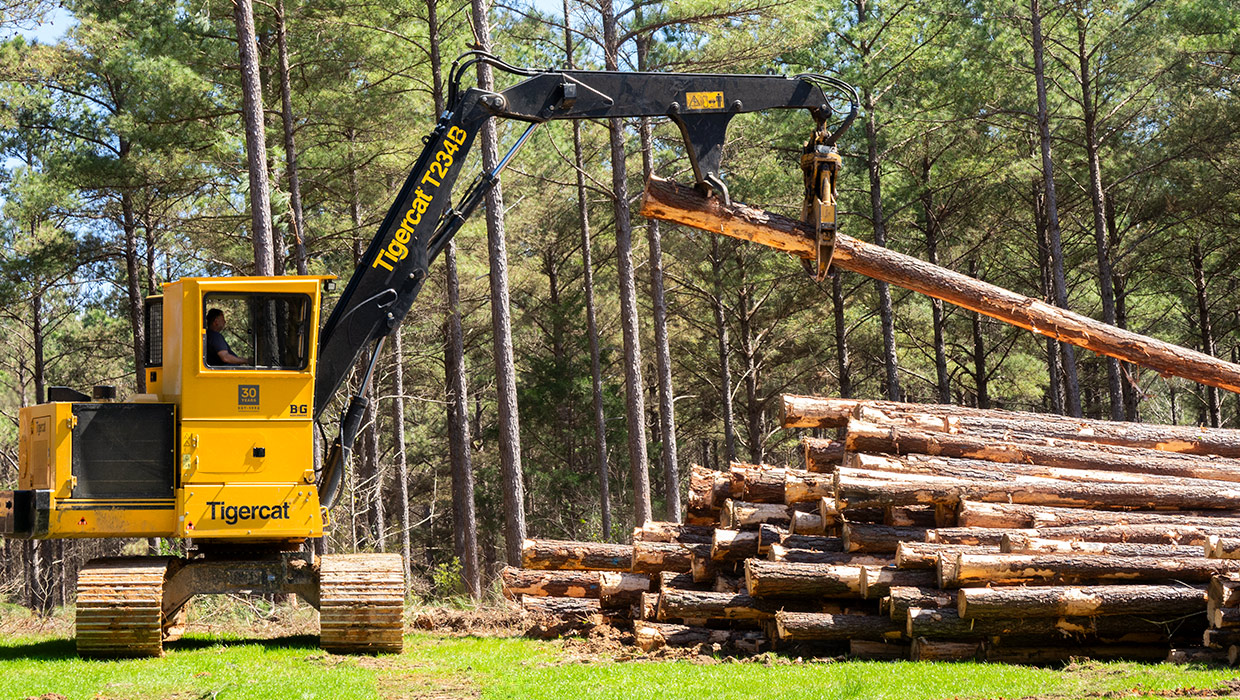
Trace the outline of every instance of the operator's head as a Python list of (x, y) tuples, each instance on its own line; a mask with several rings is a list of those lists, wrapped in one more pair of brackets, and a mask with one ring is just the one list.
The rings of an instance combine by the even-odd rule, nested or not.
[(221, 332), (225, 326), (225, 319), (223, 311), (217, 308), (213, 308), (208, 311), (206, 317), (206, 327), (210, 330)]

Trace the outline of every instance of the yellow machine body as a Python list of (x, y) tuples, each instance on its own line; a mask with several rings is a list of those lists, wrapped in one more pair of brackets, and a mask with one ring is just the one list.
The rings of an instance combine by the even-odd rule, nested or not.
[[(77, 397), (21, 408), (18, 489), (0, 497), (0, 531), (18, 536), (53, 539), (76, 537), (191, 537), (198, 540), (294, 541), (322, 535), (324, 519), (315, 482), (312, 419), (321, 290), (328, 277), (189, 278), (164, 285), (162, 296), (147, 299), (147, 392), (125, 403)], [(234, 353), (249, 363), (235, 366), (207, 364), (206, 313), (213, 308), (223, 308), (228, 327), (223, 331)]]

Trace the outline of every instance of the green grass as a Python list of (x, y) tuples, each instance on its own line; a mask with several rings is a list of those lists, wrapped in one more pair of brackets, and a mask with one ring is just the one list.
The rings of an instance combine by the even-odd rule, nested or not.
[(6, 634), (0, 641), (0, 698), (22, 698), (54, 693), (70, 698), (195, 698), (289, 700), (308, 698), (347, 700), (355, 698), (486, 698), (596, 700), (787, 698), (936, 700), (951, 698), (1068, 698), (1157, 696), (1181, 688), (1215, 689), (1237, 676), (1229, 669), (1126, 663), (1084, 663), (1063, 670), (980, 664), (850, 662), (750, 663), (671, 661), (617, 661), (603, 656), (586, 659), (559, 644), (516, 638), (481, 638), (418, 634), (407, 637), (405, 654), (385, 657), (339, 657), (320, 652), (315, 636), (301, 635), (269, 640), (247, 639), (244, 634), (194, 634), (169, 645), (166, 658), (117, 661), (79, 660), (62, 627), (57, 633)]

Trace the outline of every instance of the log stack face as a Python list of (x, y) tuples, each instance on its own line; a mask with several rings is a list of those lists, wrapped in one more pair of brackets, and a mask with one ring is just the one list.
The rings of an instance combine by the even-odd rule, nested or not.
[(843, 428), (836, 440), (801, 437), (802, 464), (778, 465), (732, 464), (722, 471), (692, 467), (686, 523), (648, 523), (636, 529), (630, 546), (533, 540), (526, 543), (524, 568), (504, 571), (505, 593), (542, 613), (631, 619), (641, 648), (706, 644), (750, 652), (782, 648), (870, 658), (957, 659), (1050, 663), (1076, 656), (1171, 660), (1240, 659), (1240, 431), (1129, 424), (957, 407), (788, 396), (783, 401), (785, 428)]

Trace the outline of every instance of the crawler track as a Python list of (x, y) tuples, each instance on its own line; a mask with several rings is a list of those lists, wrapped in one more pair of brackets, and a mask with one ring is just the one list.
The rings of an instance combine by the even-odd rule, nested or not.
[(333, 653), (398, 653), (402, 650), (403, 612), (403, 566), (401, 556), (393, 554), (361, 554), (357, 555), (325, 555), (320, 560), (320, 616), (322, 648)]
[(90, 561), (82, 569), (78, 578), (76, 613), (76, 641), (78, 654), (88, 657), (157, 657), (163, 655), (164, 618), (162, 604), (165, 579), (177, 559), (164, 557), (103, 558)]

